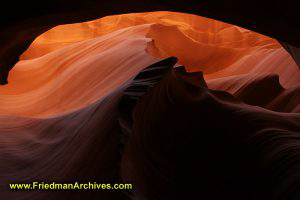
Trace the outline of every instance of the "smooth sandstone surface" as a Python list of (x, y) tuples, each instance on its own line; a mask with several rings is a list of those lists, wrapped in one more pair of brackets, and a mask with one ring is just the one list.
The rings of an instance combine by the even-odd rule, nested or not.
[[(236, 137), (260, 158), (266, 156), (266, 164), (257, 160), (257, 166), (275, 166), (269, 174), (275, 173), (278, 166), (282, 173), (276, 181), (282, 184), (269, 186), (268, 191), (276, 191), (270, 195), (279, 197), (290, 189), (290, 195), (296, 197), (298, 185), (289, 188), (293, 183), (299, 181), (297, 165), (291, 165), (287, 162), (281, 166), (280, 160), (292, 156), (290, 162), (298, 163), (299, 158), (300, 106), (299, 99), (300, 75), (299, 69), (289, 54), (276, 40), (236, 26), (197, 16), (170, 12), (156, 12), (111, 16), (89, 22), (58, 26), (38, 37), (22, 56), (20, 60), (10, 72), (9, 84), (0, 86), (0, 159), (6, 162), (0, 162), (0, 188), (7, 188), (7, 184), (13, 182), (26, 182), (36, 180), (70, 180), (76, 178), (84, 180), (95, 179), (116, 180), (120, 179), (120, 168), (118, 114), (118, 104), (123, 94), (123, 90), (130, 86), (132, 80), (141, 70), (158, 61), (171, 56), (178, 57), (178, 65), (184, 65), (188, 73), (180, 73), (173, 69), (160, 84), (142, 99), (134, 113), (133, 135), (127, 148), (124, 159), (132, 162), (132, 168), (138, 173), (131, 176), (123, 162), (124, 178), (132, 179), (138, 186), (137, 196), (147, 199), (155, 199), (157, 194), (161, 194), (160, 198), (172, 199), (173, 188), (164, 182), (151, 188), (155, 180), (165, 180), (159, 175), (169, 166), (174, 166), (173, 150), (180, 146), (180, 138), (185, 141), (186, 153), (197, 152), (197, 143), (201, 138), (198, 132), (208, 134), (200, 144), (204, 144), (201, 155), (214, 158), (224, 147), (217, 141), (220, 136), (229, 144), (238, 145), (227, 152), (239, 152), (239, 144), (230, 140)], [(0, 194), (9, 199), (127, 199), (124, 193), (59, 193), (15, 192), (1, 189)], [(204, 160), (208, 167), (226, 163), (225, 155), (223, 161)], [(190, 136), (198, 140), (191, 141), (177, 131), (187, 129)], [(195, 161), (192, 153), (190, 157), (179, 157), (188, 163)], [(158, 163), (162, 167), (157, 171), (150, 167)], [(166, 184), (171, 192), (158, 190)], [(191, 176), (196, 164), (189, 173), (189, 167), (182, 168)], [(170, 155), (171, 162), (164, 163), (164, 159)], [(234, 159), (230, 157), (233, 166), (239, 166)], [(155, 159), (144, 157), (146, 151)], [(174, 143), (163, 146), (174, 139)], [(153, 130), (146, 128), (153, 124)], [(241, 152), (240, 157), (248, 157)], [(288, 174), (293, 171), (293, 178)], [(211, 173), (218, 169), (213, 167)], [(176, 176), (170, 172), (172, 179)], [(265, 142), (268, 146), (260, 145)], [(236, 199), (242, 198), (237, 194)], [(215, 131), (221, 135), (214, 135)]]

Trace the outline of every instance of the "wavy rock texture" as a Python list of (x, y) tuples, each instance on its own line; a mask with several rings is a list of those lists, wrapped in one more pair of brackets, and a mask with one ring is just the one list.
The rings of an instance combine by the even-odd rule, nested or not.
[(130, 14), (117, 16), (110, 16), (97, 20), (78, 24), (64, 25), (54, 28), (37, 38), (25, 53), (21, 57), (21, 59), (30, 59), (38, 57), (69, 44), (107, 34), (119, 29), (135, 25), (146, 24), (153, 24), (147, 31), (147, 37), (153, 38), (153, 45), (148, 45), (147, 49), (153, 56), (164, 57), (175, 56), (179, 59), (179, 63), (186, 66), (189, 71), (204, 71), (206, 79), (214, 79), (229, 76), (250, 73), (275, 73), (280, 74), (281, 84), (288, 87), (292, 86), (299, 83), (300, 73), (297, 66), (293, 60), (277, 41), (273, 39), (239, 27), (202, 17), (187, 14), (167, 12), (155, 12), (153, 13)]
[(199, 73), (186, 73), (183, 67), (172, 69), (159, 84), (145, 95), (137, 104), (133, 112), (133, 130), (123, 157), (122, 173), (125, 180), (129, 180), (135, 183), (137, 199), (192, 199), (196, 197), (202, 199), (298, 199), (300, 190), (299, 152), (300, 138), (299, 132), (300, 120), (299, 114), (273, 112), (259, 107), (250, 106), (243, 103), (224, 91), (215, 91), (207, 88)]
[(107, 1), (84, 0), (44, 0), (42, 5), (32, 0), (22, 2), (8, 1), (0, 14), (0, 22), (1, 26), (0, 39), (0, 84), (7, 84), (7, 74), (19, 60), (19, 56), (27, 49), (35, 38), (57, 25), (82, 22), (99, 18), (110, 15), (143, 12), (163, 11), (167, 10), (170, 11), (188, 13), (211, 18), (237, 25), (269, 36), (276, 39), (286, 46), (297, 61), (300, 54), (294, 53), (299, 51), (300, 45), (299, 35), (300, 33), (298, 5), (296, 1), (274, 0), (276, 1), (264, 0), (252, 0), (248, 2), (244, 2), (235, 0), (212, 0), (208, 1), (200, 0), (188, 0), (184, 1), (178, 0), (145, 0), (141, 2), (140, 0)]
[[(232, 199), (282, 199), (297, 199), (299, 194), (299, 137), (300, 131), (299, 98), (300, 72), (290, 55), (275, 40), (242, 28), (197, 16), (170, 12), (149, 13), (112, 16), (85, 23), (59, 26), (38, 37), (22, 56), (22, 60), (11, 70), (8, 85), (0, 86), (0, 196), (6, 199), (125, 199), (130, 198), (121, 192), (82, 192), (78, 193), (64, 192), (14, 192), (7, 190), (9, 182), (29, 182), (35, 180), (52, 181), (90, 180), (117, 181), (121, 179), (133, 181), (136, 186), (135, 197), (139, 199), (175, 199), (179, 197), (177, 186), (191, 181), (191, 177), (197, 178), (199, 185), (184, 184), (186, 199), (196, 194), (206, 199), (221, 199), (225, 196)], [(127, 134), (129, 142), (122, 145), (120, 140), (124, 127), (120, 127), (119, 104), (127, 88), (135, 85), (137, 74), (148, 66), (168, 56), (178, 57), (178, 64), (186, 66), (186, 70), (181, 67), (173, 69), (153, 88), (131, 109), (126, 110), (125, 120), (133, 113)], [(172, 69), (173, 62), (165, 64)], [(120, 155), (120, 149), (124, 147), (124, 153)]]

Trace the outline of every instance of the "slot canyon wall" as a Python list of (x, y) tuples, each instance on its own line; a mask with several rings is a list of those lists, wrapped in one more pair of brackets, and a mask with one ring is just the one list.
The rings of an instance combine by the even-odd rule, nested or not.
[[(237, 1), (218, 2), (189, 1), (184, 3), (173, 1), (129, 1), (125, 3), (92, 1), (83, 5), (80, 1), (46, 2), (47, 9), (38, 9), (28, 1), (23, 5), (26, 11), (9, 15), (10, 19), (2, 21), (0, 59), (1, 80), (4, 85), (0, 85), (0, 197), (6, 199), (125, 199), (192, 199), (196, 196), (200, 199), (275, 199), (296, 200), (300, 198), (300, 70), (297, 64), (300, 44), (298, 40), (299, 27), (295, 7), (287, 1), (282, 6), (281, 1), (254, 1), (245, 6)], [(127, 182), (133, 183), (134, 189), (129, 193), (121, 191), (9, 191), (8, 184), (37, 181), (68, 181)], [(186, 12), (146, 12), (156, 10), (168, 10)], [(119, 15), (107, 16), (121, 13), (132, 13)], [(230, 22), (229, 24), (214, 19)]]
[[(0, 40), (1, 49), (0, 56), (1, 82), (5, 85), (9, 71), (19, 59), (19, 57), (28, 47), (36, 37), (55, 26), (62, 24), (81, 22), (98, 18), (110, 15), (138, 12), (160, 11), (164, 10), (195, 14), (215, 19), (237, 25), (275, 38), (291, 48), (288, 49), (297, 49), (300, 46), (299, 33), (299, 14), (296, 1), (286, 1), (278, 0), (274, 1), (264, 0), (263, 1), (255, 0), (246, 3), (236, 0), (224, 1), (220, 0), (208, 1), (204, 1), (190, 0), (185, 2), (164, 0), (165, 1), (148, 0), (144, 1), (128, 0), (122, 2), (116, 1), (105, 2), (89, 0), (84, 2), (79, 0), (73, 1), (66, 0), (62, 1), (50, 1), (46, 0), (41, 4), (34, 1), (18, 2), (17, 7), (13, 1), (8, 1), (6, 6), (2, 8), (1, 17), (1, 29), (6, 31), (1, 31)], [(299, 57), (299, 50), (294, 50), (293, 56)]]

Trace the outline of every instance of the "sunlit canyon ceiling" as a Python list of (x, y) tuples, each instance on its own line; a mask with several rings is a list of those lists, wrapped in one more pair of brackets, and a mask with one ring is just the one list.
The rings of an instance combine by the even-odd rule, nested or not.
[[(262, 200), (297, 199), (300, 194), (300, 79), (298, 42), (282, 30), (272, 34), (268, 27), (248, 25), (258, 32), (198, 15), (175, 12), (160, 11), (114, 15), (87, 21), (90, 17), (84, 14), (82, 19), (67, 18), (66, 22), (52, 23), (49, 15), (34, 25), (34, 20), (17, 34), (20, 38), (4, 41), (0, 59), (3, 85), (0, 86), (0, 198), (9, 199), (147, 199), (196, 199), (255, 199)], [(25, 183), (38, 180), (68, 182), (73, 181), (132, 182), (135, 188), (131, 191), (74, 192), (58, 191), (9, 191), (9, 183)], [(14, 23), (6, 31), (19, 30)], [(236, 12), (229, 18), (238, 21)], [(216, 19), (225, 17), (220, 14)]]

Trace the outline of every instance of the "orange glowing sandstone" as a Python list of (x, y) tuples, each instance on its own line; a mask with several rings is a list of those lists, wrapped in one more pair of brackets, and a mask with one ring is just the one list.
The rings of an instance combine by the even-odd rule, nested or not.
[[(138, 71), (162, 58), (173, 56), (179, 57), (179, 63), (186, 66), (189, 71), (203, 71), (207, 81), (235, 75), (248, 74), (276, 73), (280, 75), (281, 84), (286, 87), (292, 87), (300, 82), (300, 73), (296, 65), (290, 56), (279, 44), (276, 40), (239, 27), (195, 15), (167, 12), (154, 12), (152, 13), (130, 14), (106, 17), (96, 20), (83, 23), (58, 26), (39, 36), (21, 57), (21, 61), (14, 67), (10, 73), (8, 86), (0, 86), (0, 115), (9, 115), (43, 117), (67, 112), (78, 109), (99, 100), (125, 85), (131, 77), (135, 75)], [(230, 91), (230, 87), (221, 87)], [(219, 87), (214, 85), (215, 90)]]

